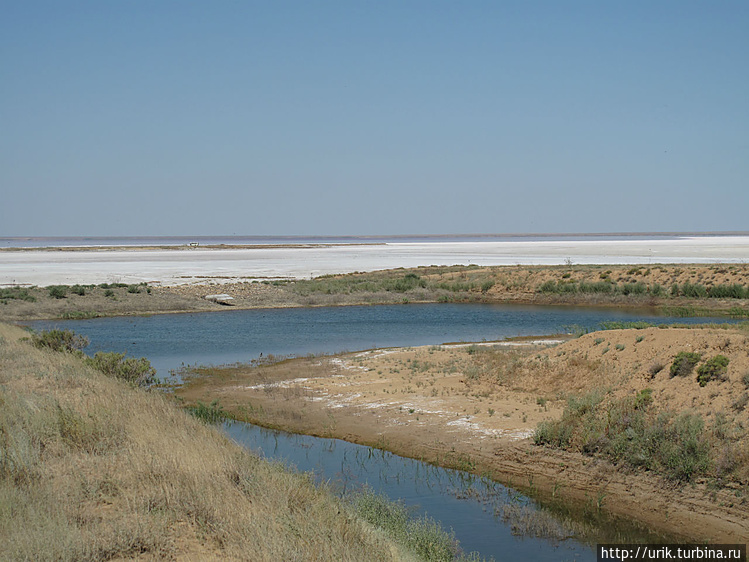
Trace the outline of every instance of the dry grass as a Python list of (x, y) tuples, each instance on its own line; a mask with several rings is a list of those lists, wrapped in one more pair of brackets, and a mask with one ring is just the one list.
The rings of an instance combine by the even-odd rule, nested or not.
[(306, 475), (292, 474), (282, 467), (261, 460), (230, 442), (219, 431), (199, 423), (158, 394), (130, 388), (87, 367), (71, 354), (39, 350), (22, 340), (23, 331), (0, 324), (0, 559), (11, 560), (197, 559), (276, 560), (402, 560), (403, 553), (327, 491), (315, 486)]

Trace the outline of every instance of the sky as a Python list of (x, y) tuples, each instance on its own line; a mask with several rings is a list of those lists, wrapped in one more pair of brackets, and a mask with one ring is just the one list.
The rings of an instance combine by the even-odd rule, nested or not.
[(334, 1), (0, 0), (0, 236), (255, 235), (341, 235), (715, 231), (749, 231), (749, 1), (485, 1), (431, 0)]

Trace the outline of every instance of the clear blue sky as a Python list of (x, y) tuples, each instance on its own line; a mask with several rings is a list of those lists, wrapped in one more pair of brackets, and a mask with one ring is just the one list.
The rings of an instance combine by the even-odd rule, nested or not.
[(67, 1), (0, 0), (0, 236), (28, 235), (395, 234), (749, 230), (749, 1), (736, 1), (343, 1)]

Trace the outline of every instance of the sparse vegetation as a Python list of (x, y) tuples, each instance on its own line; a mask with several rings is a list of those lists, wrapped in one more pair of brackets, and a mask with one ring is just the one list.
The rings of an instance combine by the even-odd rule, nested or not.
[(86, 287), (78, 284), (71, 286), (71, 293), (81, 296), (85, 296), (86, 292)]
[(458, 556), (457, 544), (453, 535), (443, 530), (437, 522), (427, 517), (414, 518), (410, 516), (407, 508), (401, 503), (392, 501), (384, 496), (366, 489), (358, 493), (351, 495), (348, 500), (354, 511), (366, 521), (375, 527), (384, 531), (388, 536), (392, 537), (408, 551), (415, 555), (419, 560), (430, 561), (451, 561), (464, 558)]
[(106, 375), (128, 383), (135, 386), (146, 387), (152, 384), (155, 380), (156, 371), (146, 358), (140, 358), (126, 357), (125, 353), (107, 352), (98, 352), (92, 357), (84, 359), (88, 364)]
[(648, 370), (649, 373), (651, 378), (653, 378), (660, 372), (665, 368), (665, 366), (662, 362), (658, 361), (657, 361), (653, 363), (652, 363)]
[(0, 302), (6, 305), (8, 300), (17, 300), (31, 302), (36, 302), (36, 297), (30, 294), (28, 289), (16, 287), (9, 288), (0, 288)]
[(66, 298), (67, 294), (68, 287), (64, 285), (54, 285), (48, 287), (48, 293), (51, 298), (60, 299)]
[(742, 376), (742, 382), (747, 389), (749, 389), (749, 371)]
[(78, 352), (87, 346), (89, 342), (87, 338), (76, 334), (72, 331), (66, 330), (53, 329), (53, 330), (38, 332), (32, 332), (31, 337), (32, 344), (38, 348), (47, 348), (59, 352)]
[(638, 394), (617, 400), (604, 400), (600, 393), (587, 394), (579, 398), (571, 398), (561, 420), (540, 423), (534, 435), (534, 442), (538, 445), (547, 445), (574, 450), (590, 455), (601, 454), (615, 463), (624, 463), (633, 467), (641, 467), (663, 473), (673, 480), (690, 480), (695, 476), (707, 474), (713, 464), (711, 457), (710, 437), (704, 427), (704, 420), (700, 415), (685, 413), (678, 415), (665, 411), (658, 412), (652, 406), (652, 398), (650, 389), (645, 389)]
[(701, 358), (701, 354), (694, 352), (688, 352), (682, 351), (676, 355), (670, 369), (670, 373), (671, 377), (685, 377), (690, 375), (694, 368)]
[[(628, 274), (632, 267), (618, 266), (604, 270), (599, 266), (571, 264), (567, 266), (435, 266), (324, 276), (308, 280), (272, 279), (233, 285), (234, 305), (241, 308), (254, 307), (437, 302), (449, 303), (476, 302), (514, 302), (640, 306), (654, 306), (674, 315), (688, 316), (716, 314), (738, 317), (748, 317), (749, 286), (745, 285), (748, 269), (745, 265), (714, 269), (707, 265), (679, 266), (665, 265), (639, 269), (635, 274)], [(211, 306), (203, 299), (205, 291), (198, 287), (160, 288), (155, 290), (145, 283), (135, 284), (113, 282), (96, 285), (59, 286), (54, 292), (87, 297), (83, 299), (48, 298), (48, 288), (0, 289), (0, 302), (6, 319), (59, 318), (81, 306), (100, 315), (205, 310)], [(38, 303), (33, 306), (21, 305), (24, 301)], [(148, 300), (138, 295), (157, 295)]]
[(195, 406), (187, 406), (185, 409), (196, 418), (208, 424), (216, 424), (221, 423), (228, 419), (226, 414), (217, 400), (213, 400), (208, 406), (199, 400)]
[(729, 359), (723, 355), (717, 355), (708, 360), (697, 369), (698, 373), (697, 380), (700, 386), (703, 387), (712, 380), (723, 377), (727, 371), (727, 367), (729, 363)]

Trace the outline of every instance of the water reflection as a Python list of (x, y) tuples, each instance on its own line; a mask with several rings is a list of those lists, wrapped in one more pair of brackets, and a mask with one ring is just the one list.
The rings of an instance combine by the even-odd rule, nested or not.
[[(302, 471), (313, 473), (316, 481), (325, 481), (342, 493), (360, 490), (364, 486), (395, 499), (400, 499), (418, 515), (427, 515), (441, 522), (444, 527), (453, 530), (463, 549), (468, 552), (476, 551), (485, 557), (500, 560), (595, 560), (595, 554), (592, 547), (570, 537), (572, 532), (546, 514), (535, 523), (539, 531), (550, 533), (550, 538), (521, 537), (513, 533), (523, 529), (523, 520), (538, 512), (536, 504), (528, 498), (495, 482), (464, 472), (440, 468), (429, 464), (395, 455), (389, 452), (338, 440), (318, 438), (265, 429), (242, 422), (225, 425), (226, 432), (236, 441), (270, 459), (282, 460)], [(534, 531), (526, 525), (525, 531)]]

